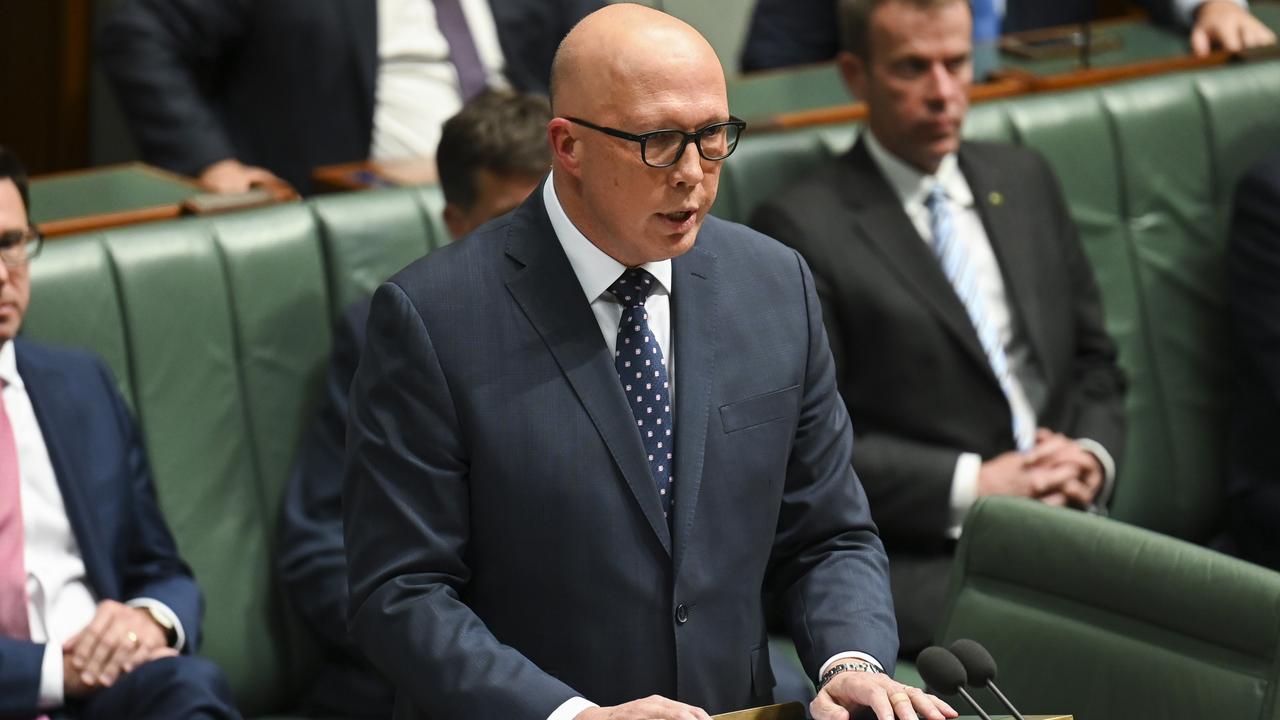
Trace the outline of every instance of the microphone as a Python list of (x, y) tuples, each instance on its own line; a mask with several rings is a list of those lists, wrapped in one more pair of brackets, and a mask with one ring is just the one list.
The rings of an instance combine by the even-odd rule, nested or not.
[(992, 720), (989, 716), (964, 688), (967, 676), (964, 665), (947, 649), (937, 646), (930, 646), (921, 651), (917, 658), (917, 670), (928, 686), (945, 695), (960, 694), (975, 711), (982, 720)]
[(988, 651), (979, 643), (970, 639), (958, 639), (950, 647), (952, 654), (960, 661), (967, 675), (968, 683), (971, 687), (987, 687), (1012, 715), (1018, 720), (1026, 720), (995, 684), (997, 672), (996, 662)]

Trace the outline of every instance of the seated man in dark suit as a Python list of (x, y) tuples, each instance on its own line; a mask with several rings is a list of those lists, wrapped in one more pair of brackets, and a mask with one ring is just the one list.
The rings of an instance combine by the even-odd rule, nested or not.
[(197, 178), (211, 191), (235, 192), (280, 178), (302, 192), (309, 191), (311, 170), (326, 164), (433, 154), (443, 122), (487, 87), (546, 94), (552, 57), (559, 41), (577, 20), (601, 4), (601, 0), (273, 0), (126, 0), (106, 19), (98, 38), (98, 53), (146, 162)]
[(203, 599), (161, 516), (140, 437), (110, 373), (101, 362), (86, 353), (44, 346), (17, 338), (29, 299), (29, 261), (40, 250), (41, 238), (28, 221), (26, 176), (14, 155), (0, 147), (0, 426), (0, 717), (32, 717), (47, 714), (76, 718), (238, 718), (220, 669), (193, 654), (199, 640)]
[[(836, 0), (758, 0), (741, 56), (741, 68), (746, 72), (832, 60), (840, 49)], [(1276, 42), (1275, 34), (1248, 11), (1246, 0), (1139, 0), (1158, 22), (1190, 28), (1190, 44), (1195, 55), (1206, 55), (1216, 46), (1232, 52)], [(973, 36), (980, 41), (991, 40), (1001, 34), (1088, 21), (1096, 14), (1096, 3), (1091, 0), (1007, 0), (1002, 4), (992, 0), (971, 0), (976, 19)]]
[(881, 718), (955, 717), (945, 702), (890, 679), (896, 642), (885, 557), (850, 462), (852, 440), (809, 272), (797, 253), (745, 228), (709, 217), (723, 160), (733, 151), (744, 123), (730, 116), (721, 63), (705, 40), (684, 22), (638, 4), (615, 4), (589, 15), (563, 41), (553, 66), (552, 175), (519, 209), (405, 268), (374, 292), (361, 361), (351, 388), (343, 501), (352, 638), (396, 688), (396, 717), (706, 720), (709, 713), (768, 703), (774, 694), (762, 600), (765, 589), (776, 592), (805, 668), (821, 687), (811, 709), (824, 720), (870, 705)]
[[(323, 646), (324, 658), (304, 704), (309, 710), (325, 716), (364, 717), (391, 717), (392, 689), (367, 663), (348, 638), (346, 565), (342, 539), (341, 496), (348, 392), (364, 343), (369, 304), (367, 297), (346, 309), (335, 331), (333, 353), (320, 412), (306, 435), (284, 498), (280, 525), (279, 566), (285, 593)], [(445, 123), (437, 156), (446, 205), (443, 216), (452, 236), (458, 240), (485, 222), (515, 208), (538, 186), (552, 160), (544, 138), (550, 111), (546, 98), (491, 91), (475, 99)]]
[(798, 249), (812, 266), (835, 359), (835, 374), (857, 437), (854, 460), (891, 559), (893, 590), (903, 650), (909, 656), (931, 642), (942, 613), (953, 547), (968, 507), (982, 494), (1017, 495), (1080, 508), (1104, 508), (1124, 440), (1123, 376), (1116, 363), (1116, 349), (1103, 326), (1100, 295), (1053, 173), (1038, 153), (1013, 146), (959, 141), (972, 77), (970, 11), (965, 0), (842, 0), (841, 19), (847, 50), (839, 57), (846, 84), (868, 104), (868, 122), (853, 150), (758, 208), (751, 225)]
[(1280, 570), (1280, 444), (1276, 440), (1280, 433), (1280, 154), (1274, 154), (1250, 170), (1237, 186), (1228, 257), (1229, 297), (1237, 348), (1237, 388), (1230, 446), (1230, 472), (1228, 493), (1231, 512), (1228, 530), (1235, 543), (1234, 551), (1246, 559)]

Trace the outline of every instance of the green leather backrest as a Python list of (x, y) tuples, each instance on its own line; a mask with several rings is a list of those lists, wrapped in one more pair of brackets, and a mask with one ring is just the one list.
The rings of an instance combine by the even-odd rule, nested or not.
[(336, 317), (350, 304), (368, 295), (387, 278), (415, 259), (445, 242), (447, 237), (440, 235), (439, 213), (431, 204), (432, 200), (427, 191), (416, 189), (393, 189), (379, 192), (321, 196), (310, 202), (318, 221), (327, 257), (330, 286), (333, 290), (331, 313)]
[[(1280, 62), (1269, 61), (1237, 67), (1171, 75), (1065, 93), (1028, 96), (979, 104), (972, 108), (964, 129), (968, 138), (1009, 141), (1034, 147), (1045, 155), (1057, 173), (1103, 294), (1107, 327), (1116, 339), (1130, 385), (1127, 403), (1129, 434), (1113, 508), (1116, 518), (1199, 542), (1212, 535), (1220, 513), (1230, 359), (1226, 350), (1222, 264), (1232, 189), (1249, 162), (1280, 143)], [(755, 204), (824, 159), (815, 129), (750, 136), (724, 166), (721, 193), (729, 191), (729, 202), (717, 201), (715, 213), (740, 222), (748, 218)], [(851, 125), (824, 131), (831, 152), (843, 152), (853, 140)]]
[[(966, 520), (957, 555), (947, 616), (939, 641), (943, 646), (965, 636), (985, 644), (999, 664), (998, 684), (1024, 713), (1070, 713), (1089, 720), (1128, 720), (1132, 718), (1270, 720), (1280, 717), (1276, 699), (1280, 634), (1280, 575), (1207, 549), (1120, 522), (1013, 498), (988, 498), (977, 503)], [(998, 709), (986, 691), (980, 692), (989, 711)]]

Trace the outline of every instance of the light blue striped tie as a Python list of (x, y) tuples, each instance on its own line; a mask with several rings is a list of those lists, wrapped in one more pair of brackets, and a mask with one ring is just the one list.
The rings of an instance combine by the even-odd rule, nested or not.
[(976, 275), (965, 247), (957, 236), (955, 223), (945, 191), (941, 185), (935, 185), (925, 203), (931, 214), (932, 246), (945, 274), (959, 297), (975, 329), (981, 346), (1011, 408), (1013, 437), (1019, 450), (1026, 451), (1035, 445), (1035, 421), (1025, 412), (1019, 412), (1018, 406), (1012, 402), (1012, 377), (1005, 349), (999, 338), (998, 332), (985, 310)]

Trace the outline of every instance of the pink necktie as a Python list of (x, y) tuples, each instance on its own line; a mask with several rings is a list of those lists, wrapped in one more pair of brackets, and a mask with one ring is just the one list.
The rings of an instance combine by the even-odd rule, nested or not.
[(0, 395), (0, 635), (15, 639), (30, 639), (26, 586), (26, 572), (24, 560), (24, 528), (21, 501), (21, 487), (16, 444), (13, 431), (3, 400)]

